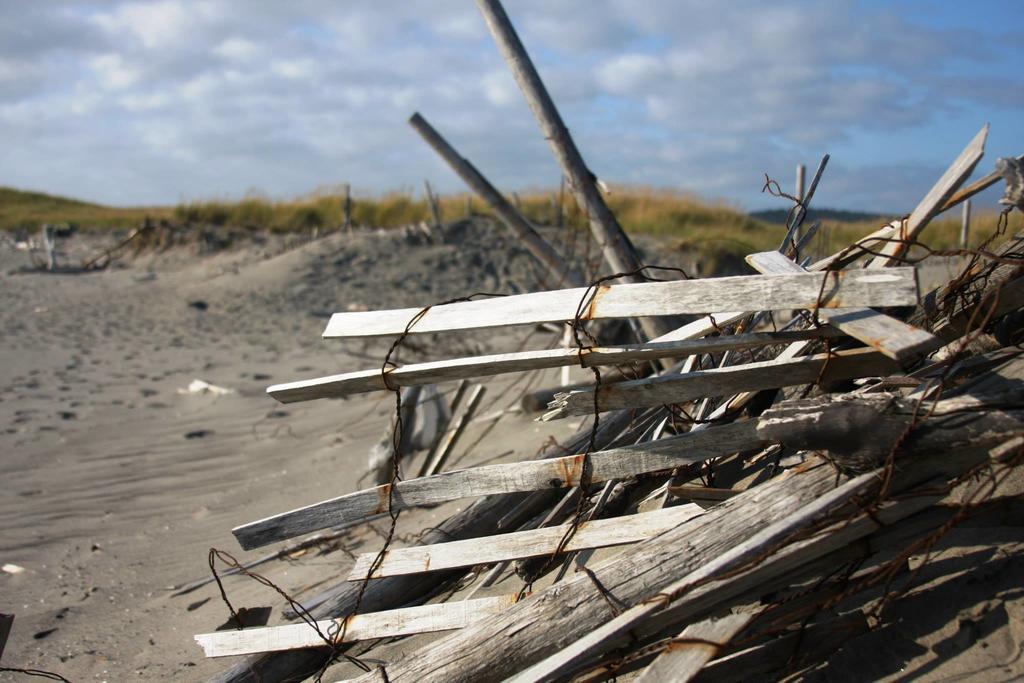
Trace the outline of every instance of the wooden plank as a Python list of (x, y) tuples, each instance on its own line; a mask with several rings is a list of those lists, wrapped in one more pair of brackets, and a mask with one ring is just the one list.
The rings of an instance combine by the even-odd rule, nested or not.
[(486, 390), (486, 385), (475, 385), (467, 401), (466, 407), (459, 417), (454, 427), (446, 433), (442, 445), (425, 464), (424, 476), (431, 476), (441, 470), (470, 421), (473, 417)]
[[(938, 348), (943, 344), (941, 339), (928, 332), (869, 308), (848, 308), (844, 309), (818, 309), (819, 318), (902, 364), (918, 359), (925, 354)], [(777, 251), (753, 254), (746, 257), (747, 263), (760, 273), (772, 274), (808, 272), (803, 268)]]
[(644, 671), (638, 679), (638, 683), (687, 683), (742, 629), (754, 619), (754, 614), (740, 614), (728, 615), (718, 619), (709, 619), (687, 626), (678, 637), (679, 642), (671, 643)]
[[(602, 411), (626, 408), (636, 408), (683, 402), (710, 396), (720, 396), (817, 382), (819, 378), (825, 383), (841, 380), (889, 374), (898, 371), (898, 364), (873, 349), (855, 349), (847, 351), (779, 360), (773, 360), (692, 372), (682, 375), (666, 375), (638, 380), (621, 382), (600, 387), (596, 404), (597, 410)], [(574, 415), (590, 415), (595, 411), (594, 387), (555, 395), (550, 411), (540, 418), (546, 421)]]
[[(476, 378), (512, 372), (570, 366), (590, 367), (686, 356), (699, 353), (718, 353), (728, 350), (752, 348), (767, 345), (839, 336), (839, 332), (832, 328), (789, 332), (768, 332), (728, 335), (708, 338), (608, 347), (589, 347), (581, 351), (575, 348), (561, 348), (460, 358), (405, 365), (387, 371), (387, 382), (390, 387), (430, 384), (460, 379)], [(347, 396), (353, 394), (387, 389), (380, 368), (270, 386), (267, 390), (268, 394), (282, 403)]]
[[(502, 612), (517, 601), (517, 595), (508, 595), (463, 601), (426, 605), (354, 615), (349, 620), (342, 642), (349, 642), (463, 628), (481, 619)], [(220, 657), (292, 650), (325, 646), (323, 639), (306, 623), (281, 626), (222, 631), (195, 635), (194, 639), (203, 649), (206, 657)], [(318, 628), (326, 635), (336, 638), (342, 635), (343, 619), (317, 621)]]
[(585, 284), (583, 277), (576, 269), (569, 266), (561, 256), (481, 173), (468, 160), (464, 158), (418, 113), (414, 113), (408, 122), (421, 136), (449, 165), (471, 190), (483, 199), (506, 226), (515, 233), (526, 248), (549, 272), (556, 283), (577, 286)]
[[(409, 332), (420, 333), (497, 327), (573, 320), (584, 301), (582, 320), (704, 313), (735, 310), (760, 311), (813, 307), (820, 299), (822, 307), (887, 306), (915, 305), (919, 298), (914, 268), (894, 268), (884, 273), (844, 272), (840, 275), (811, 273), (784, 275), (742, 276), (628, 284), (557, 290), (434, 306), (419, 318)], [(323, 334), (325, 338), (369, 337), (402, 334), (423, 308), (333, 313)]]
[[(623, 280), (636, 282), (641, 279), (635, 272), (643, 265), (630, 241), (602, 196), (595, 176), (587, 165), (562, 119), (540, 76), (499, 0), (477, 0), (477, 5), (540, 127), (562, 171), (562, 177), (567, 183), (582, 213), (589, 221), (591, 233), (611, 271), (624, 274)], [(653, 338), (671, 331), (679, 323), (655, 318), (644, 318), (639, 321), (648, 338)]]
[[(795, 567), (823, 556), (879, 527), (868, 515), (812, 539), (810, 543), (760, 561), (754, 561), (782, 539), (792, 539), (800, 528), (816, 528), (824, 514), (847, 520), (848, 502), (869, 499), (879, 483), (870, 477), (858, 480), (856, 488), (836, 487), (835, 471), (823, 466), (771, 479), (712, 509), (704, 515), (638, 545), (635, 549), (592, 567), (595, 578), (613, 594), (617, 605), (638, 605), (656, 612), (666, 608), (666, 600), (656, 598), (679, 588), (680, 602), (667, 605), (672, 617), (684, 621), (705, 614), (739, 593), (793, 571)], [(635, 624), (630, 615), (591, 641), (589, 634), (603, 629), (615, 613), (590, 576), (580, 576), (538, 593), (510, 608), (509, 612), (435, 641), (387, 666), (391, 683), (411, 683), (442, 674), (450, 680), (505, 680), (530, 666), (579, 643), (584, 649), (567, 664), (570, 671), (578, 661), (590, 661), (612, 639), (622, 636)], [(923, 423), (919, 434), (928, 438), (909, 444), (912, 449), (897, 466), (898, 474), (891, 490), (895, 494), (950, 468), (962, 471), (986, 459), (986, 451), (972, 446), (960, 453), (930, 450), (935, 442), (949, 440), (949, 432), (933, 432), (930, 420)], [(898, 515), (886, 506), (881, 509), (883, 524), (911, 513), (921, 497), (897, 502)], [(544, 668), (536, 678), (566, 680), (563, 670)], [(492, 651), (495, 642), (501, 642), (499, 657)], [(673, 608), (685, 602), (685, 610), (677, 614)], [(743, 575), (736, 573), (739, 566), (750, 567)]]
[[(358, 603), (363, 611), (382, 611), (412, 604), (424, 600), (452, 581), (457, 580), (460, 570), (445, 572), (384, 578), (365, 585), (339, 580), (303, 601), (316, 619), (338, 618), (353, 613)], [(517, 497), (520, 501), (510, 509), (510, 498), (503, 495), (485, 497), (466, 505), (453, 515), (426, 529), (421, 541), (426, 544), (491, 535), (501, 530), (520, 527), (555, 503), (561, 491), (545, 490)], [(325, 648), (256, 655), (242, 658), (211, 677), (210, 683), (251, 683), (255, 680), (268, 682), (300, 679), (310, 675), (326, 664), (329, 656)], [(608, 448), (611, 440), (630, 424), (633, 414), (610, 415), (601, 421), (596, 437), (597, 448)], [(569, 452), (580, 452), (591, 440), (590, 428), (584, 427), (562, 443), (545, 445), (538, 457), (545, 458)]]
[[(567, 524), (504, 534), (483, 539), (476, 539), (389, 550), (380, 565), (369, 578), (373, 578), (487, 564), (517, 559), (550, 555), (570, 528)], [(565, 547), (565, 552), (633, 543), (659, 534), (703, 513), (703, 509), (694, 503), (650, 512), (582, 522)], [(365, 579), (378, 553), (364, 553), (358, 557), (348, 577), (350, 581)]]
[(679, 486), (667, 486), (667, 492), (674, 497), (681, 498), (704, 500), (715, 500), (719, 501), (726, 500), (742, 492), (741, 491), (732, 489), (687, 485), (681, 485)]
[[(897, 233), (897, 238), (906, 242), (913, 241), (930, 221), (935, 216), (942, 210), (946, 203), (971, 174), (983, 155), (989, 127), (986, 123), (919, 203)], [(872, 259), (868, 266), (869, 269), (878, 269), (892, 266), (900, 262), (898, 257), (905, 251), (905, 244), (898, 242), (890, 242), (883, 245), (877, 250), (880, 254)]]
[[(400, 481), (395, 486), (392, 506), (393, 510), (478, 496), (528, 491), (571, 488), (579, 483), (584, 460), (583, 454), (563, 457), (450, 471), (428, 477)], [(672, 468), (764, 445), (749, 420), (632, 446), (595, 452), (590, 455), (591, 479), (594, 483)], [(362, 519), (388, 509), (390, 484), (352, 493), (240, 526), (232, 530), (242, 547), (250, 549), (335, 525)]]
[(669, 607), (664, 600), (643, 601), (588, 633), (569, 646), (513, 677), (506, 679), (511, 683), (530, 683), (563, 678), (583, 661), (604, 651), (608, 643), (622, 636), (663, 609), (668, 609), (659, 618), (675, 621), (711, 608), (817, 558), (825, 555), (877, 530), (880, 523), (893, 523), (923, 509), (940, 498), (936, 496), (912, 498), (881, 506), (877, 516), (862, 515), (851, 521), (837, 525), (830, 531), (786, 547), (736, 576), (733, 568), (775, 546), (781, 540), (820, 521), (828, 509), (862, 496), (869, 477), (879, 478), (879, 473), (875, 472), (852, 480), (798, 509), (789, 516), (763, 529), (663, 588), (659, 593), (666, 596), (681, 591), (682, 597)]
[(714, 683), (771, 680), (770, 672), (784, 668), (796, 652), (803, 661), (810, 661), (816, 658), (826, 658), (854, 638), (870, 630), (868, 620), (862, 611), (857, 610), (838, 617), (811, 624), (804, 629), (781, 634), (764, 643), (715, 660), (706, 666), (694, 680), (704, 683)]

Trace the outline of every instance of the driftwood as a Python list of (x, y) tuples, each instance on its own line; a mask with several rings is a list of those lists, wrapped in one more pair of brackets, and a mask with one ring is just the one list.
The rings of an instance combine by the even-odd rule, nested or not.
[[(433, 504), (467, 497), (548, 489), (556, 490), (570, 488), (578, 484), (583, 474), (584, 458), (583, 454), (556, 458), (451, 471), (429, 477), (400, 481), (394, 485), (390, 505), (392, 511), (419, 505)], [(763, 442), (751, 422), (740, 422), (633, 446), (592, 453), (589, 458), (591, 470), (589, 480), (594, 483), (667, 469), (761, 446)], [(339, 497), (237, 527), (232, 532), (244, 549), (251, 549), (337, 524), (360, 519), (387, 510), (392, 486), (388, 484)]]
[[(833, 309), (822, 308), (817, 311), (819, 318), (902, 364), (915, 360), (942, 345), (942, 340), (926, 331), (914, 327), (894, 318), (869, 308), (855, 308)], [(778, 252), (765, 252), (747, 256), (746, 260), (754, 269), (763, 274), (799, 273), (807, 271)]]
[[(544, 490), (518, 497), (490, 496), (477, 501), (462, 511), (445, 520), (422, 536), (421, 543), (425, 545), (467, 538), (477, 538), (510, 528), (514, 529), (555, 502), (556, 490)], [(257, 683), (299, 679), (317, 672), (326, 660), (327, 654), (320, 648), (252, 656), (212, 678), (211, 683)], [(363, 593), (361, 608), (365, 611), (382, 611), (413, 603), (462, 575), (459, 571), (385, 578), (372, 582)], [(360, 589), (360, 584), (342, 582), (339, 586), (330, 588), (315, 598), (316, 606), (310, 611), (316, 619), (332, 618), (349, 614), (355, 605)], [(605, 417), (596, 436), (596, 448), (604, 448), (630, 421), (631, 415), (626, 412)], [(571, 451), (578, 451), (584, 448), (591, 436), (588, 428), (565, 443), (565, 447)], [(564, 451), (559, 446), (545, 448), (540, 458), (549, 458)]]
[[(341, 619), (316, 622), (320, 631), (337, 642), (350, 642), (463, 628), (484, 617), (499, 613), (516, 602), (516, 595), (510, 595), (457, 602), (425, 605), (381, 612), (353, 615), (345, 625)], [(235, 630), (228, 630), (196, 635), (195, 639), (203, 649), (207, 657), (221, 657), (300, 649), (325, 646), (324, 640), (309, 624), (302, 624)]]
[(783, 635), (764, 644), (739, 651), (711, 662), (693, 680), (698, 683), (742, 683), (746, 681), (762, 679), (771, 672), (786, 667), (795, 653), (807, 658), (827, 655), (859, 635), (867, 632), (870, 628), (866, 616), (861, 612), (858, 611), (811, 625), (804, 630)]
[(467, 400), (466, 407), (456, 421), (454, 426), (443, 434), (436, 450), (432, 448), (424, 465), (422, 476), (431, 476), (441, 471), (459, 439), (472, 419), (486, 391), (485, 385), (476, 385), (471, 392)]
[[(872, 471), (833, 490), (835, 475), (830, 468), (818, 468), (767, 482), (711, 509), (706, 514), (639, 545), (626, 557), (609, 561), (591, 569), (601, 585), (621, 603), (636, 605), (609, 622), (609, 608), (587, 575), (545, 590), (512, 607), (502, 618), (485, 620), (471, 631), (452, 635), (387, 667), (390, 681), (421, 679), (444, 670), (444, 675), (462, 679), (493, 680), (515, 674), (541, 657), (552, 656), (523, 673), (517, 680), (532, 680), (566, 674), (644, 618), (659, 613), (673, 620), (690, 618), (737, 593), (877, 530), (876, 520), (888, 523), (912, 514), (935, 500), (933, 493), (883, 505), (873, 517), (862, 515), (849, 521), (856, 508), (850, 509), (832, 532), (795, 544), (737, 576), (736, 570), (748, 558), (757, 557), (795, 533), (855, 499), (870, 498), (882, 479)], [(990, 448), (1024, 432), (1024, 413), (992, 411), (973, 415), (967, 429), (959, 415), (923, 422), (901, 454), (902, 464), (888, 486), (892, 495), (938, 476), (954, 476), (987, 459)], [(690, 586), (667, 610), (666, 601), (638, 602), (659, 591), (664, 593)], [(484, 651), (487, 643), (499, 638), (506, 656), (497, 660)], [(729, 575), (731, 580), (715, 581), (716, 575)], [(685, 544), (687, 554), (679, 556), (680, 544)]]
[[(591, 232), (612, 272), (619, 273), (635, 273), (642, 265), (630, 241), (601, 196), (594, 174), (587, 167), (556, 107), (506, 13), (498, 0), (477, 0), (477, 5), (488, 27), (537, 120), (544, 137), (548, 142), (561, 169), (565, 180), (583, 214), (588, 217)], [(643, 319), (640, 322), (649, 338), (654, 338), (670, 331), (678, 325), (669, 320)], [(638, 275), (625, 276), (624, 281), (638, 281)]]
[[(503, 534), (483, 542), (477, 539), (391, 550), (374, 570), (372, 578), (494, 563), (522, 558), (549, 555), (570, 528), (566, 525)], [(598, 519), (581, 523), (564, 548), (565, 552), (634, 543), (656, 535), (702, 513), (703, 509), (696, 505), (687, 505), (650, 512), (607, 519)], [(366, 578), (377, 554), (367, 553), (359, 556), (349, 574), (349, 580), (361, 580)]]
[(916, 238), (932, 218), (940, 212), (948, 200), (970, 175), (983, 155), (984, 147), (988, 133), (988, 123), (977, 134), (930, 190), (902, 225), (898, 229), (894, 236), (898, 241), (887, 242), (878, 249), (879, 255), (874, 257), (869, 264), (869, 268), (876, 269), (891, 266), (899, 262), (899, 257), (907, 249), (907, 244)]
[(596, 409), (600, 411), (641, 407), (683, 402), (706, 396), (718, 396), (818, 382), (827, 383), (855, 378), (882, 375), (898, 369), (893, 361), (872, 349), (857, 349), (847, 351), (781, 360), (773, 360), (692, 372), (681, 375), (669, 375), (602, 386), (598, 389), (584, 389), (558, 395), (542, 419), (549, 420), (592, 413)]
[(437, 198), (434, 194), (430, 185), (429, 181), (424, 179), (424, 189), (426, 198), (432, 221), (431, 227), (435, 229), (441, 227), (442, 223), (442, 218), (440, 206)]
[(564, 348), (477, 356), (404, 365), (387, 371), (387, 387), (380, 368), (270, 386), (266, 392), (282, 404), (322, 398), (332, 398), (402, 386), (438, 383), (458, 379), (476, 378), (512, 372), (569, 366), (592, 367), (658, 359), (683, 357), (694, 354), (715, 353), (804, 340), (840, 337), (838, 330), (827, 327), (799, 331), (738, 334), (698, 339), (608, 347)]
[(643, 673), (637, 680), (641, 683), (684, 683), (691, 680), (735, 635), (751, 621), (753, 614), (735, 614), (716, 619), (709, 619), (689, 625), (679, 634), (678, 641), (671, 644)]
[(766, 311), (800, 308), (846, 308), (860, 306), (892, 306), (915, 305), (919, 301), (916, 274), (914, 268), (892, 268), (883, 273), (856, 271), (842, 273), (745, 276), (601, 286), (595, 289), (581, 288), (549, 291), (434, 306), (423, 314), (422, 308), (334, 313), (322, 335), (326, 338), (368, 337), (402, 334), (415, 321), (409, 332), (418, 333), (476, 329), (574, 320), (580, 310), (584, 320), (707, 313), (725, 310)]
[(483, 175), (467, 160), (460, 155), (419, 113), (414, 113), (409, 120), (410, 124), (476, 194), (488, 204), (502, 222), (515, 233), (525, 247), (551, 273), (555, 287), (564, 284), (579, 286), (585, 284), (582, 275), (574, 268), (569, 266), (559, 254)]

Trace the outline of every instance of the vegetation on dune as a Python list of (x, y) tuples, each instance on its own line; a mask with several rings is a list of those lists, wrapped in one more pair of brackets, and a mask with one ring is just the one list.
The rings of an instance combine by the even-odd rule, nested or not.
[[(183, 224), (285, 232), (340, 229), (344, 222), (344, 193), (338, 189), (324, 190), (297, 199), (275, 200), (254, 194), (239, 200), (212, 200), (184, 203), (175, 207), (146, 207), (118, 208), (38, 193), (0, 188), (0, 229), (36, 230), (44, 223), (65, 223), (83, 229), (137, 227), (147, 217)], [(757, 219), (725, 203), (710, 202), (679, 192), (632, 186), (613, 187), (607, 196), (608, 204), (628, 233), (653, 235), (674, 239), (679, 249), (696, 250), (725, 259), (776, 247), (785, 231), (781, 224)], [(353, 196), (351, 208), (353, 224), (367, 226), (394, 227), (431, 219), (426, 199), (407, 193), (394, 192), (374, 197)], [(830, 253), (885, 224), (886, 218), (848, 221), (826, 218), (811, 250), (818, 256)], [(558, 223), (556, 193), (548, 191), (533, 191), (513, 196), (514, 202), (529, 220), (538, 224), (552, 225)], [(938, 218), (924, 233), (923, 242), (936, 249), (949, 249), (958, 246), (960, 223), (958, 215)], [(439, 200), (443, 217), (448, 221), (466, 216), (468, 195), (446, 195)], [(977, 212), (972, 219), (972, 244), (993, 231), (999, 214), (994, 211)], [(566, 229), (586, 230), (586, 220), (566, 192), (562, 222)], [(491, 213), (478, 198), (469, 200), (469, 209), (478, 216)]]
[(140, 225), (146, 216), (156, 219), (169, 218), (174, 214), (170, 207), (142, 207), (118, 208), (35, 192), (30, 192), (0, 187), (0, 229), (37, 231), (43, 224), (69, 224), (81, 229), (127, 228)]

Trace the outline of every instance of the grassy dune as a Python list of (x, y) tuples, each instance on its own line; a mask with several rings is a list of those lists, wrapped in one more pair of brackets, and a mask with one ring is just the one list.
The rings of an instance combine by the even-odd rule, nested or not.
[(147, 215), (154, 218), (169, 218), (174, 214), (171, 207), (146, 207), (118, 208), (35, 192), (29, 192), (0, 187), (0, 229), (11, 230), (38, 230), (43, 223), (57, 224), (66, 223), (85, 229), (125, 228), (139, 225)]
[[(68, 223), (82, 229), (124, 228), (140, 225), (146, 216), (187, 224), (211, 225), (254, 230), (284, 231), (333, 230), (342, 226), (344, 197), (339, 191), (325, 190), (287, 201), (252, 196), (237, 201), (221, 200), (198, 201), (171, 207), (118, 208), (38, 193), (0, 188), (0, 229), (36, 230), (44, 223)], [(784, 231), (781, 225), (760, 221), (727, 204), (709, 202), (684, 193), (640, 187), (613, 187), (606, 199), (628, 233), (651, 234), (673, 239), (680, 248), (698, 249), (708, 254), (743, 254), (776, 247)], [(430, 219), (426, 200), (406, 193), (390, 193), (376, 197), (353, 197), (352, 212), (355, 224), (382, 227), (393, 227)], [(826, 220), (812, 249), (820, 255), (834, 251), (881, 226), (882, 220), (849, 222)], [(538, 224), (554, 224), (557, 219), (555, 192), (533, 191), (513, 197), (524, 216)], [(938, 218), (924, 233), (923, 241), (936, 249), (952, 248), (958, 244), (959, 217)], [(440, 199), (444, 219), (449, 220), (466, 216), (468, 195), (447, 195)], [(976, 243), (996, 227), (996, 212), (977, 212), (972, 223), (972, 243)], [(565, 195), (563, 223), (569, 229), (584, 229), (586, 222), (569, 195)], [(474, 214), (490, 214), (486, 206), (474, 197), (468, 206)]]

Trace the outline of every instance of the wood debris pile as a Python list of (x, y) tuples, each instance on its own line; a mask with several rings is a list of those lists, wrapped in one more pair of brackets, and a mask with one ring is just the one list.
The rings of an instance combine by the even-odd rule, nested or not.
[[(978, 249), (960, 254), (960, 274), (932, 292), (918, 292), (919, 235), (933, 217), (1001, 180), (999, 171), (964, 185), (981, 158), (988, 127), (979, 132), (907, 218), (895, 222), (815, 263), (801, 256), (811, 237), (801, 224), (824, 165), (793, 212), (780, 250), (750, 255), (751, 276), (651, 281), (603, 200), (498, 2), (478, 0), (485, 18), (512, 67), (616, 276), (589, 284), (508, 203), (417, 114), (412, 122), (556, 277), (571, 288), (398, 310), (337, 312), (326, 325), (326, 338), (390, 337), (397, 347), (414, 335), (568, 322), (575, 344), (562, 348), (450, 359), (376, 368), (270, 387), (269, 394), (284, 403), (384, 391), (400, 396), (382, 484), (239, 526), (232, 532), (245, 549), (397, 515), (407, 508), (463, 499), (477, 500), (424, 534), (416, 544), (358, 556), (344, 584), (326, 593), (293, 625), (230, 630), (196, 636), (208, 656), (248, 656), (216, 681), (283, 681), (318, 675), (337, 680), (325, 663), (344, 659), (352, 642), (444, 631), (422, 648), (385, 662), (349, 661), (368, 668), (358, 681), (605, 680), (629, 674), (644, 680), (746, 680), (799, 672), (826, 660), (849, 638), (877, 626), (888, 603), (914, 582), (907, 558), (925, 553), (954, 525), (1020, 509), (1020, 496), (1004, 495), (1000, 486), (1024, 460), (1024, 361), (1019, 354), (1024, 286), (1024, 236), (994, 235)], [(444, 471), (448, 441), (438, 441), (417, 477), (400, 476), (402, 445), (428, 386), (457, 381), (466, 408), (448, 434), (456, 433), (479, 399), (480, 390), (466, 398), (466, 381), (512, 372), (568, 366), (598, 369), (594, 384), (557, 394), (543, 420), (586, 415), (585, 426), (561, 447), (546, 448), (539, 459)], [(586, 336), (588, 321), (631, 318), (648, 341), (607, 347)], [(470, 580), (475, 588), (465, 599), (445, 601), (442, 596)], [(476, 590), (501, 583), (505, 593), (474, 598)], [(794, 312), (787, 325), (777, 325), (772, 312)], [(616, 546), (623, 549), (597, 561), (594, 550)]]

